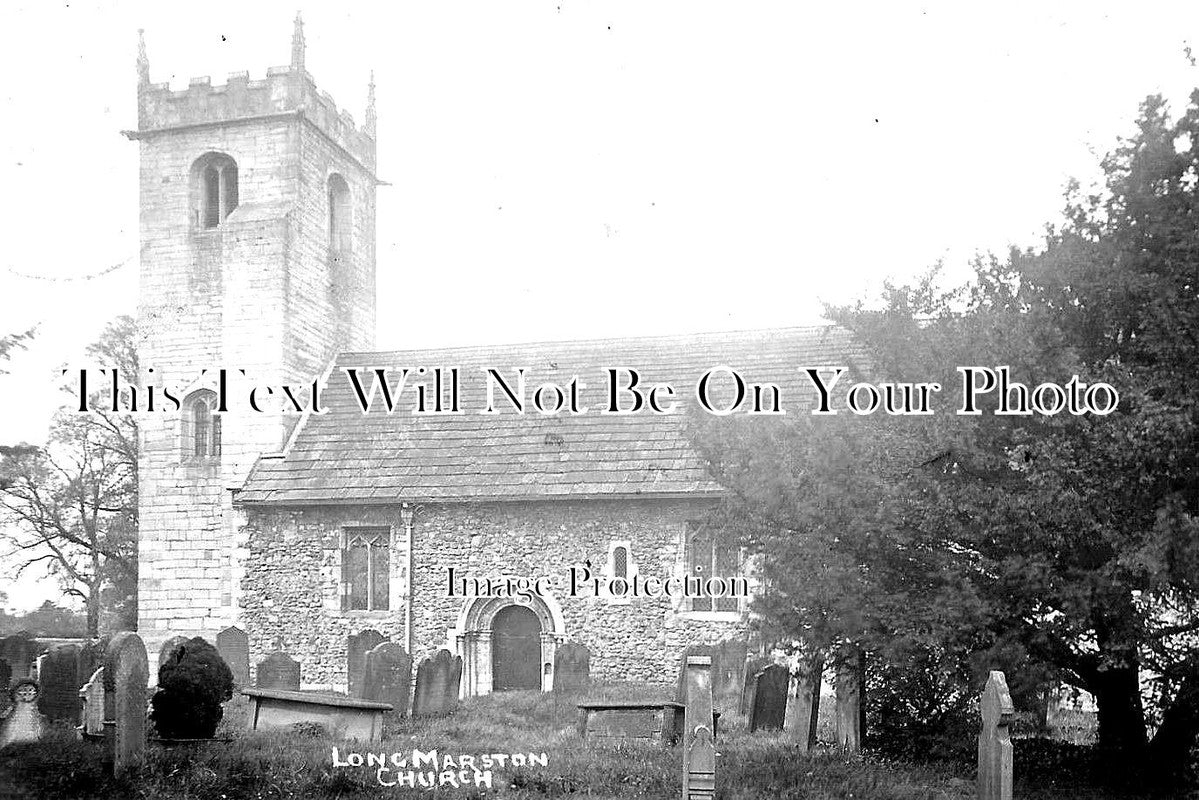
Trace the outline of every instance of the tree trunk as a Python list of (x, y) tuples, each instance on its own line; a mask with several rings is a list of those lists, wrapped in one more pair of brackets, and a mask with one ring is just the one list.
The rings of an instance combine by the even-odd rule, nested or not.
[(99, 623), (101, 600), (101, 596), (102, 582), (97, 582), (88, 587), (88, 595), (86, 603), (87, 621), (87, 634), (89, 638), (99, 638)]
[(1199, 735), (1199, 668), (1193, 668), (1183, 681), (1174, 699), (1164, 712), (1161, 724), (1150, 745), (1150, 757), (1153, 773), (1162, 776), (1166, 781), (1173, 782), (1179, 780), (1185, 771), (1189, 754)]
[(1131, 758), (1137, 758), (1143, 755), (1147, 744), (1144, 713), (1139, 684), (1139, 671), (1136, 663), (1099, 668), (1093, 680), (1093, 691), (1098, 707), (1098, 738), (1100, 747)]

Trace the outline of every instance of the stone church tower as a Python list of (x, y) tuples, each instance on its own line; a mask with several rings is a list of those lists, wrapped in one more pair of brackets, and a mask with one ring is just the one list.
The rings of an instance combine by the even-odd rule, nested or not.
[[(306, 72), (302, 22), (296, 17), (290, 66), (269, 69), (264, 80), (251, 80), (246, 72), (231, 74), (224, 86), (212, 86), (208, 77), (194, 78), (183, 92), (152, 82), (143, 41), (138, 52), (138, 129), (128, 134), (140, 144), (140, 190), (139, 355), (143, 384), (174, 389), (182, 410), (142, 415), (139, 472), (139, 628), (154, 660), (161, 642), (173, 635), (202, 635), (213, 641), (218, 631), (239, 621), (240, 584), (248, 551), (231, 503), (231, 490), (240, 487), (258, 455), (282, 451), (300, 415), (284, 412), (277, 396), (267, 400), (261, 414), (244, 410), (247, 386), (306, 383), (323, 374), (338, 351), (373, 349), (375, 320), (375, 117), (373, 80), (364, 123), (360, 128)], [(221, 414), (219, 369), (229, 370), (229, 413)]]

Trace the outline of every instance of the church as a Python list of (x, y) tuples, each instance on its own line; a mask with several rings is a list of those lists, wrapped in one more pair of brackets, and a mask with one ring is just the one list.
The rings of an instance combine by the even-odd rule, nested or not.
[[(301, 662), (304, 687), (346, 690), (346, 637), (374, 628), (419, 658), (443, 647), (463, 657), (462, 697), (509, 689), (552, 689), (555, 648), (572, 641), (590, 648), (592, 679), (673, 684), (679, 656), (686, 646), (749, 636), (753, 564), (705, 520), (722, 492), (688, 441), (686, 413), (518, 413), (502, 390), (479, 379), (491, 371), (531, 387), (565, 386), (572, 377), (598, 383), (609, 369), (634, 366), (647, 381), (690, 386), (702, 372), (724, 364), (764, 381), (796, 373), (798, 364), (844, 364), (851, 347), (845, 332), (826, 327), (425, 350), (375, 351), (376, 119), (372, 81), (361, 125), (316, 85), (306, 68), (303, 26), (297, 17), (289, 66), (270, 69), (261, 80), (236, 72), (222, 86), (200, 77), (180, 92), (152, 82), (144, 42), (138, 58), (138, 144), (140, 156), (139, 359), (142, 371), (184, 389), (180, 411), (142, 417), (139, 470), (139, 630), (152, 656), (171, 635), (213, 637), (229, 625), (247, 631), (252, 664), (279, 648)], [(347, 372), (461, 376), (459, 413), (365, 412)], [(243, 414), (222, 407), (218, 366), (271, 386), (326, 379), (320, 407), (297, 413), (274, 405)], [(731, 588), (724, 594), (678, 591), (688, 580)], [(421, 385), (440, 400), (446, 387)], [(492, 403), (505, 404), (496, 414), (478, 412)]]

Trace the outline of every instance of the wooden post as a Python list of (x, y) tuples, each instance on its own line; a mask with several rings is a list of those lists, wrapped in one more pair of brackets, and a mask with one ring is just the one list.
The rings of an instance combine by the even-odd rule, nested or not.
[(991, 671), (980, 702), (982, 723), (978, 740), (978, 800), (1011, 800), (1013, 793), (1013, 753), (1009, 730), (1014, 711), (1004, 672), (995, 670)]
[(685, 662), (683, 768), (683, 800), (715, 800), (715, 789), (716, 755), (712, 730), (713, 716), (711, 673), (712, 660), (710, 656), (688, 656)]

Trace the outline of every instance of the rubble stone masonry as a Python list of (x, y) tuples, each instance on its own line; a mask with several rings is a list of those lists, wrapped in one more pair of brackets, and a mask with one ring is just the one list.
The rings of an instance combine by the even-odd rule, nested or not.
[[(551, 601), (560, 608), (564, 630), (548, 632), (562, 641), (575, 641), (590, 647), (592, 677), (598, 681), (633, 680), (670, 686), (675, 682), (679, 656), (687, 645), (746, 636), (745, 612), (691, 612), (684, 599), (635, 598), (622, 603), (605, 598), (567, 596), (568, 569), (589, 561), (597, 575), (607, 569), (612, 542), (631, 542), (630, 567), (642, 576), (682, 576), (684, 572), (684, 535), (688, 521), (702, 517), (704, 507), (696, 500), (585, 500), (427, 505), (417, 510), (413, 526), (413, 651), (417, 659), (447, 645), (453, 651), (464, 631), (456, 630), (471, 599), (447, 596), (446, 568), (475, 577), (558, 577)], [(278, 642), (301, 663), (304, 686), (340, 689), (346, 688), (346, 636), (372, 627), (395, 641), (404, 642), (405, 534), (398, 506), (275, 509), (248, 509), (243, 535), (250, 553), (242, 583), (242, 623), (249, 634), (252, 661), (261, 660)], [(340, 590), (343, 530), (361, 526), (391, 526), (390, 607), (385, 611), (343, 611)]]

